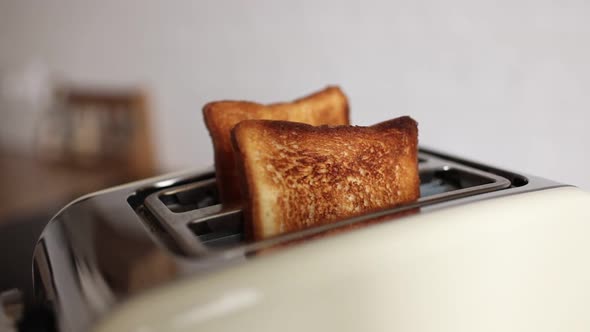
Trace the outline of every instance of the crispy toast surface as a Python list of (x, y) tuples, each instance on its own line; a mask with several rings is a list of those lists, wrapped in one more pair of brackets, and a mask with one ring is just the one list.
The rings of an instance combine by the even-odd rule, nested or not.
[(329, 86), (323, 90), (291, 102), (265, 105), (252, 102), (240, 101), (219, 101), (206, 104), (203, 109), (204, 120), (211, 136), (214, 148), (216, 176), (222, 204), (228, 206), (241, 203), (241, 194), (237, 169), (231, 141), (231, 131), (235, 125), (244, 120), (255, 119), (281, 120), (305, 123), (313, 125), (345, 125), (349, 123), (349, 110), (347, 98), (338, 87)]
[(402, 117), (367, 127), (345, 126), (313, 126), (305, 124), (282, 121), (259, 120), (243, 121), (234, 128), (232, 136), (245, 193), (245, 214), (246, 234), (257, 240), (313, 226), (332, 222), (357, 215), (413, 201), (419, 198), (419, 177), (417, 155), (418, 131), (416, 122), (409, 117)]

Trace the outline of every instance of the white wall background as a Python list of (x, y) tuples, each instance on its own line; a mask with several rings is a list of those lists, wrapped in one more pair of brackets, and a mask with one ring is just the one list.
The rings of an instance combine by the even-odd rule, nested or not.
[(0, 0), (0, 71), (31, 65), (44, 66), (57, 77), (85, 84), (116, 85), (143, 84), (153, 93), (154, 127), (160, 161), (165, 170), (175, 170), (212, 164), (210, 141), (202, 121), (200, 107), (207, 101), (223, 98), (244, 99), (266, 102), (292, 99), (332, 83), (342, 85), (350, 99), (354, 124), (370, 124), (407, 113), (419, 121), (421, 144), (502, 166), (590, 188), (588, 144), (590, 140), (590, 1), (529, 1), (521, 0), (480, 2), (467, 0), (329, 1), (77, 1), (73, 0), (39, 1)]

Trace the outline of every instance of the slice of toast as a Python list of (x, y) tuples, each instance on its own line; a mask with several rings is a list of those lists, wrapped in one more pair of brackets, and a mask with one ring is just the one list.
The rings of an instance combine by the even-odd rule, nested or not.
[(232, 137), (245, 192), (245, 214), (246, 234), (257, 240), (313, 226), (332, 222), (345, 218), (414, 201), (420, 197), (419, 176), (417, 156), (418, 131), (416, 122), (409, 117), (402, 117), (368, 127), (346, 126), (313, 126), (305, 124), (282, 121), (256, 120), (243, 121), (234, 128)]
[(241, 121), (249, 119), (258, 119), (281, 120), (307, 123), (313, 125), (344, 125), (349, 123), (349, 112), (347, 99), (343, 92), (337, 87), (328, 87), (323, 90), (292, 102), (266, 105), (251, 102), (239, 101), (219, 101), (206, 104), (203, 109), (204, 120), (213, 142), (215, 159), (215, 166), (218, 188), (222, 204), (226, 206), (234, 205), (241, 202), (241, 196), (237, 171), (230, 138), (232, 128)]

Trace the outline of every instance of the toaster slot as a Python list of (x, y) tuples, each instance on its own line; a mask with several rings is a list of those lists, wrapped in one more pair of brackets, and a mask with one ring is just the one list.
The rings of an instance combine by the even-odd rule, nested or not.
[(494, 182), (492, 179), (488, 178), (455, 168), (451, 168), (447, 169), (422, 171), (421, 170), (420, 175), (421, 186), (420, 184), (421, 198), (453, 191), (463, 189), (489, 184)]
[(171, 211), (175, 213), (181, 213), (219, 204), (217, 190), (214, 180), (210, 179), (203, 181), (185, 185), (172, 190), (168, 190), (159, 197), (163, 204)]
[[(170, 234), (187, 255), (204, 255), (211, 251), (252, 244), (243, 234), (243, 223), (242, 212), (240, 208), (224, 208), (219, 202), (214, 177), (180, 186), (164, 189), (147, 196), (144, 202), (145, 206)], [(511, 182), (502, 177), (470, 167), (426, 155), (421, 153), (419, 165), (421, 198), (416, 202), (385, 211), (389, 214), (414, 209), (450, 200), (509, 187)], [(337, 229), (339, 223), (319, 227), (317, 231), (324, 231), (332, 227)], [(306, 234), (313, 233), (313, 228), (301, 233)], [(290, 240), (297, 235), (289, 234)]]

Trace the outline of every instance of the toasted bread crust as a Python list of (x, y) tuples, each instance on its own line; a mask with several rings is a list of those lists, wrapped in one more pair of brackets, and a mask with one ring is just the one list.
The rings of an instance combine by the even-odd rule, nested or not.
[(369, 127), (343, 126), (313, 126), (305, 124), (282, 121), (256, 120), (244, 121), (237, 125), (232, 132), (239, 168), (243, 178), (247, 201), (245, 208), (246, 223), (253, 228), (248, 231), (254, 239), (260, 239), (321, 224), (332, 222), (344, 218), (413, 201), (419, 198), (419, 177), (417, 157), (417, 123), (409, 117), (402, 117)]
[(244, 101), (219, 101), (206, 104), (203, 109), (204, 120), (213, 142), (215, 158), (216, 175), (222, 204), (227, 206), (241, 203), (241, 194), (238, 183), (239, 179), (232, 147), (230, 134), (231, 130), (235, 125), (244, 120), (255, 119), (281, 120), (308, 123), (314, 125), (344, 125), (349, 123), (349, 110), (347, 98), (338, 87), (328, 87), (323, 90), (288, 103), (278, 103), (266, 105)]

